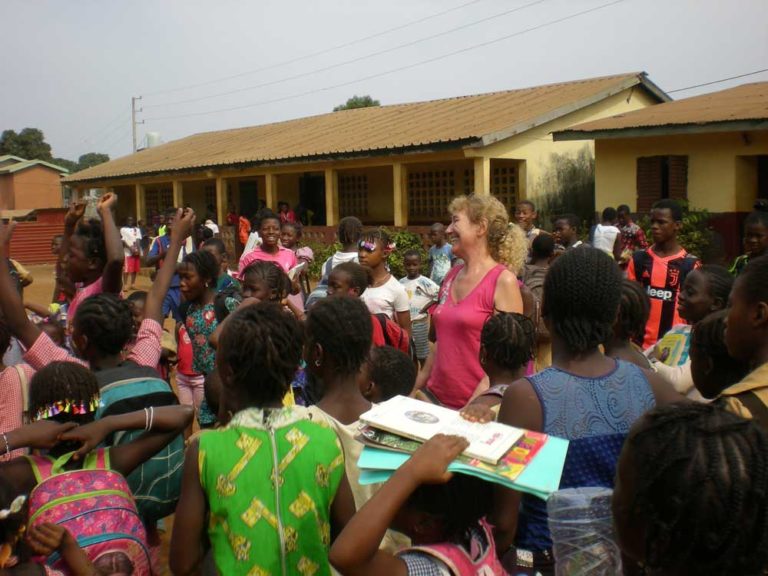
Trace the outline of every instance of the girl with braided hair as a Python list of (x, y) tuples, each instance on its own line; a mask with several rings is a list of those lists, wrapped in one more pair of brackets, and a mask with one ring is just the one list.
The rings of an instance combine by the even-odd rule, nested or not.
[[(601, 250), (585, 247), (567, 252), (553, 263), (545, 279), (542, 315), (552, 338), (553, 365), (540, 373), (512, 382), (504, 393), (498, 419), (503, 423), (568, 439), (570, 444), (559, 488), (593, 486), (612, 487), (619, 453), (627, 433), (636, 419), (656, 405), (683, 399), (655, 374), (630, 363), (605, 356), (600, 347), (609, 339), (617, 314), (621, 297), (622, 275), (614, 260)], [(546, 505), (542, 500), (500, 488), (491, 522), (495, 527), (496, 542), (510, 572), (515, 573), (518, 566), (531, 566), (546, 575), (553, 571), (552, 544), (547, 523)]]
[(678, 296), (678, 314), (687, 323), (673, 326), (656, 345), (646, 351), (653, 365), (654, 370), (680, 393), (693, 400), (702, 401), (702, 397), (695, 388), (691, 372), (689, 352), (692, 328), (709, 314), (726, 308), (733, 281), (733, 277), (725, 267), (711, 265), (705, 265), (698, 269), (691, 271), (686, 277)]
[(645, 369), (651, 368), (650, 362), (638, 344), (642, 342), (650, 309), (650, 305), (647, 294), (639, 283), (625, 279), (622, 281), (621, 298), (618, 315), (614, 324), (611, 337), (604, 345), (606, 355), (618, 359), (625, 360)]
[(725, 339), (726, 325), (728, 310), (723, 310), (710, 314), (697, 324), (692, 333), (690, 352), (690, 367), (693, 380), (698, 391), (706, 399), (714, 399), (725, 389), (740, 382), (749, 372), (748, 364), (731, 356), (728, 352)]
[(523, 267), (527, 253), (527, 242), (520, 226), (510, 223), (506, 208), (499, 200), (491, 196), (472, 195), (455, 198), (448, 207), (453, 218), (447, 232), (451, 238), (453, 254), (464, 260), (464, 264), (453, 267), (443, 282), (432, 318), (434, 328), (435, 346), (417, 380), (416, 390), (422, 388), (438, 402), (452, 408), (461, 408), (468, 402), (485, 376), (479, 361), (480, 335), (487, 318), (497, 312), (523, 312), (523, 303), (516, 274)]
[(644, 573), (662, 576), (761, 576), (768, 567), (768, 437), (761, 427), (711, 404), (681, 403), (655, 409), (640, 418), (631, 429), (620, 456), (613, 500), (613, 516), (619, 544), (624, 556), (625, 573), (630, 573), (634, 562), (645, 568)]
[(223, 323), (216, 359), (222, 390), (219, 409), (219, 420), (229, 422), (225, 427), (207, 431), (191, 442), (187, 449), (181, 498), (177, 509), (170, 551), (170, 564), (173, 574), (191, 574), (199, 565), (203, 556), (201, 545), (206, 531), (211, 543), (214, 561), (219, 574), (271, 573), (329, 575), (328, 554), (332, 534), (337, 534), (354, 513), (354, 504), (344, 470), (344, 454), (335, 433), (323, 422), (311, 417), (307, 409), (299, 406), (283, 407), (282, 402), (301, 358), (304, 339), (300, 322), (276, 303), (262, 302), (242, 306)]

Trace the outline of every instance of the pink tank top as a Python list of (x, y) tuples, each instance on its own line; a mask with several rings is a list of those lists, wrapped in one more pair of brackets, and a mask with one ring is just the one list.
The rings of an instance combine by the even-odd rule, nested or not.
[(432, 316), (438, 342), (435, 360), (427, 386), (428, 390), (445, 406), (456, 409), (463, 407), (467, 402), (485, 374), (479, 362), (480, 338), (483, 325), (487, 319), (494, 311), (494, 297), (497, 281), (506, 266), (499, 264), (487, 272), (483, 279), (464, 299), (457, 303), (452, 299), (451, 290), (453, 282), (463, 266), (459, 265), (451, 270), (444, 281), (440, 292), (438, 305)]
[[(416, 551), (424, 553), (436, 558), (445, 564), (454, 576), (474, 575), (483, 576), (506, 576), (507, 574), (497, 556), (491, 529), (485, 520), (480, 520), (480, 526), (484, 534), (487, 545), (484, 551), (473, 559), (463, 547), (455, 544), (436, 544), (414, 547), (405, 549), (401, 553)], [(480, 546), (480, 542), (473, 539), (470, 546), (474, 549)]]

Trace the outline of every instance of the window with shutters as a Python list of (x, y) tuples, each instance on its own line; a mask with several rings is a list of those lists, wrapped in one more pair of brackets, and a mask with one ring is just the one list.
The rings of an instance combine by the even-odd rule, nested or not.
[(338, 181), (339, 203), (340, 217), (350, 216), (363, 217), (368, 216), (368, 175), (339, 174)]
[(408, 194), (409, 218), (416, 220), (445, 219), (448, 205), (456, 194), (455, 176), (453, 170), (408, 171)]
[(167, 210), (173, 207), (173, 193), (171, 188), (145, 188), (145, 198), (146, 214), (150, 216), (163, 214)]
[(204, 191), (205, 195), (206, 211), (209, 206), (215, 207), (217, 206), (216, 189), (216, 185), (206, 185)]
[(688, 156), (654, 156), (637, 158), (637, 210), (640, 214), (649, 212), (653, 204), (659, 200), (669, 198), (682, 200), (687, 199), (687, 182)]
[(493, 166), (491, 178), (491, 193), (508, 208), (514, 207), (517, 201), (517, 167), (514, 165)]

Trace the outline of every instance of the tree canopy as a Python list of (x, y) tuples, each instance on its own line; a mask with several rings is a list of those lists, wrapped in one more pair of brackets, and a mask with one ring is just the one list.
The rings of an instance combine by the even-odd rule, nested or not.
[(369, 95), (360, 96), (356, 95), (348, 99), (345, 104), (334, 107), (333, 111), (335, 112), (343, 110), (360, 108), (380, 106), (380, 101), (374, 99)]
[(27, 127), (18, 133), (12, 129), (4, 130), (0, 136), (0, 155), (12, 155), (28, 160), (40, 160), (47, 161), (67, 169), (72, 173), (109, 161), (109, 156), (103, 153), (91, 152), (81, 155), (77, 162), (68, 159), (53, 157), (51, 146), (45, 140), (44, 134), (41, 129)]

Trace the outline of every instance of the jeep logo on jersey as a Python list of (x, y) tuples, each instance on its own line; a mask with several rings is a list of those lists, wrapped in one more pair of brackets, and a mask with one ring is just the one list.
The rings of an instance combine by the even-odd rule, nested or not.
[(656, 288), (649, 286), (647, 289), (647, 293), (650, 298), (658, 299), (663, 301), (668, 302), (672, 301), (674, 296), (673, 291)]

